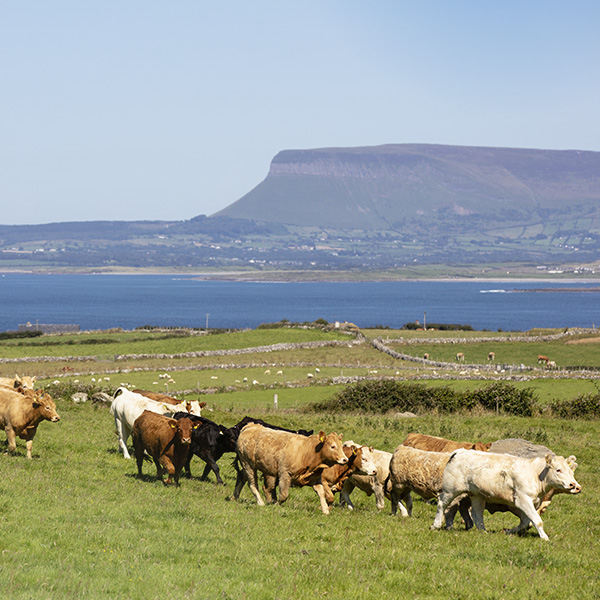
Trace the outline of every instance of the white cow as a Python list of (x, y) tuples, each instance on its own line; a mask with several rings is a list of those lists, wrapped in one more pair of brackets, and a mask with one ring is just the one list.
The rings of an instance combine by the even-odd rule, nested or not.
[(527, 528), (531, 522), (536, 528), (541, 539), (548, 540), (548, 535), (544, 532), (542, 520), (536, 509), (548, 491), (554, 489), (574, 494), (581, 492), (581, 487), (575, 479), (571, 468), (564, 457), (548, 455), (529, 459), (500, 454), (461, 449), (452, 453), (442, 477), (442, 490), (438, 498), (438, 506), (432, 529), (441, 529), (445, 509), (459, 494), (468, 493), (472, 503), (472, 517), (478, 529), (485, 530), (483, 516), (486, 500), (514, 507), (520, 511), (520, 524), (508, 533), (516, 533)]
[[(350, 495), (356, 486), (363, 491), (369, 496), (375, 494), (376, 505), (378, 510), (383, 510), (385, 503), (385, 498), (386, 494), (385, 485), (389, 475), (389, 466), (392, 454), (381, 450), (373, 449), (373, 462), (377, 470), (376, 476), (372, 476), (353, 474), (344, 482), (340, 496), (340, 503), (346, 505), (351, 511), (354, 507), (350, 499)], [(347, 441), (344, 445), (351, 445), (355, 442)], [(389, 494), (386, 495), (389, 499)]]
[(158, 414), (170, 416), (178, 412), (190, 412), (200, 417), (200, 409), (192, 406), (192, 410), (188, 411), (188, 404), (184, 400), (179, 404), (169, 404), (162, 402), (157, 402), (137, 393), (131, 391), (124, 387), (119, 387), (114, 394), (111, 406), (111, 413), (113, 414), (119, 439), (119, 446), (123, 453), (124, 458), (131, 458), (127, 448), (127, 442), (131, 434), (135, 420), (141, 415), (144, 410), (148, 410)]

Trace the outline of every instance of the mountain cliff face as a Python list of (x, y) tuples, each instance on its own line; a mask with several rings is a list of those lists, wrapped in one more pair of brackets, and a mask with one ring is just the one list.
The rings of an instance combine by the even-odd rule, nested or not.
[(370, 147), (282, 151), (273, 159), (268, 176), (260, 185), (216, 215), (303, 226), (339, 227), (357, 229), (401, 229), (419, 226), (451, 228), (504, 226), (508, 223), (523, 224), (540, 222), (552, 215), (571, 214), (574, 210), (590, 216), (598, 211), (596, 206), (600, 200), (600, 152), (538, 150), (405, 144)]

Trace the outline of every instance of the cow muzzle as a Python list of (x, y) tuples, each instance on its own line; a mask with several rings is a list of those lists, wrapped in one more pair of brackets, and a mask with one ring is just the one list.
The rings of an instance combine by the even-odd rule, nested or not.
[(581, 492), (581, 486), (576, 482), (571, 482), (569, 488), (570, 486), (570, 493), (575, 494), (577, 494)]

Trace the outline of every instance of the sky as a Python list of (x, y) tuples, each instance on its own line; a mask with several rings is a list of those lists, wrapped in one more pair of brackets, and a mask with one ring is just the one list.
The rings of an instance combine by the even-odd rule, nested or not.
[(67, 221), (122, 220), (186, 220), (201, 214), (212, 215), (242, 197), (267, 176), (271, 160), (280, 150), (410, 143), (600, 151), (600, 1), (578, 0), (570, 3), (547, 0), (489, 2), (478, 0), (383, 0), (372, 2), (353, 0), (252, 1), (156, 0), (0, 0), (0, 224), (34, 224)]

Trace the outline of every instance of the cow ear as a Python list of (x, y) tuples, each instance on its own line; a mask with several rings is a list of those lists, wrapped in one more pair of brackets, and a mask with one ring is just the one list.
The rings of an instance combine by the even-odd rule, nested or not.
[(177, 428), (177, 424), (173, 422), (172, 423), (171, 421), (170, 426), (172, 429), (176, 429)]
[(339, 436), (340, 442), (343, 438), (343, 434), (339, 434)]
[(326, 438), (326, 435), (324, 431), (320, 431), (319, 434), (319, 441), (322, 443), (324, 443)]
[(353, 455), (357, 455), (358, 451), (358, 447), (356, 446), (352, 446), (352, 453)]
[(549, 453), (547, 453), (545, 457), (546, 461), (546, 463), (549, 467), (551, 465), (553, 456)]
[(570, 455), (567, 459), (567, 465), (574, 471), (577, 467), (578, 465), (576, 461), (576, 456), (572, 455)]
[(193, 429), (195, 429), (199, 428), (202, 424), (201, 422), (195, 422), (193, 425)]

